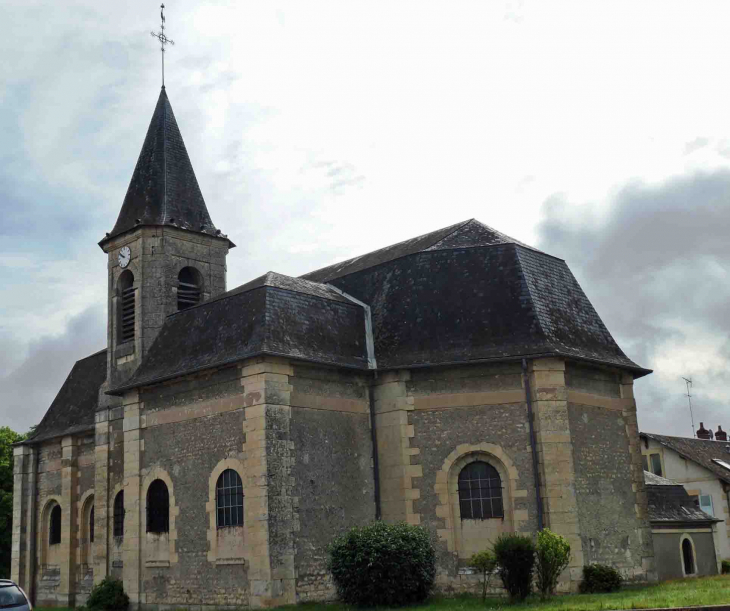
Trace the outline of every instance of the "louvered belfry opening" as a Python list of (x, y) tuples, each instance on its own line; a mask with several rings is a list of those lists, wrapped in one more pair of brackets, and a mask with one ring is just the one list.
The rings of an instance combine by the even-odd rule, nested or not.
[(135, 298), (134, 277), (131, 271), (127, 270), (120, 275), (118, 283), (119, 309), (119, 343), (123, 343), (134, 339), (135, 331)]
[(178, 310), (183, 310), (196, 305), (201, 302), (202, 292), (202, 277), (199, 271), (192, 267), (185, 267), (180, 272), (178, 276), (178, 285), (177, 294)]

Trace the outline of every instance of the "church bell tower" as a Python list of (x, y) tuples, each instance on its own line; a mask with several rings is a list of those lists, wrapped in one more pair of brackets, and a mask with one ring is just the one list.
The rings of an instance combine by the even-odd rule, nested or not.
[(168, 316), (221, 294), (226, 291), (226, 256), (234, 244), (214, 226), (202, 195), (166, 92), (163, 86), (115, 227), (99, 244), (108, 256), (107, 390), (119, 386), (134, 373)]

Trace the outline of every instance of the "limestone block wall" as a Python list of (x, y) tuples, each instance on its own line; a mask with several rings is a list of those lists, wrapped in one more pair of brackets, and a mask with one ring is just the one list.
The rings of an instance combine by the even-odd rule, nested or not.
[[(381, 375), (374, 386), (384, 519), (391, 521), (406, 518), (409, 522), (423, 525), (433, 532), (438, 552), (438, 582), (441, 588), (449, 590), (475, 589), (478, 579), (467, 570), (468, 560), (474, 552), (488, 548), (501, 532), (533, 532), (536, 528), (536, 505), (525, 399), (520, 364), (496, 364), (422, 369)], [(505, 517), (486, 520), (461, 520), (458, 499), (458, 472), (472, 460), (483, 460), (496, 467), (502, 479)]]
[(326, 569), (326, 547), (334, 537), (353, 526), (367, 523), (375, 518), (375, 511), (371, 435), (367, 379), (360, 374), (338, 370), (295, 365), (289, 381), (292, 387), (290, 433), (293, 463), (292, 467), (293, 491), (298, 514), (298, 529), (295, 533), (295, 553), (296, 589), (297, 601), (333, 599), (334, 591), (330, 576)]
[(652, 580), (656, 578), (654, 567), (654, 555), (641, 460), (632, 376), (620, 372), (568, 363), (565, 370), (568, 405), (568, 414), (575, 474), (575, 487), (582, 549), (586, 564), (599, 563), (614, 565), (630, 581)]
[[(136, 585), (137, 602), (142, 605), (167, 604), (185, 606), (201, 604), (247, 606), (249, 595), (248, 568), (241, 548), (245, 541), (243, 526), (217, 531), (211, 488), (215, 488), (218, 476), (226, 468), (233, 468), (242, 479), (244, 490), (244, 508), (248, 509), (250, 478), (243, 468), (245, 408), (240, 368), (233, 367), (169, 385), (161, 385), (143, 391), (136, 406), (137, 414), (126, 411), (125, 426), (128, 436), (138, 414), (138, 439), (125, 440), (125, 464), (139, 465), (138, 480), (133, 469), (127, 468), (125, 478), (125, 549), (123, 573), (131, 589)], [(150, 484), (157, 479), (165, 481), (170, 498), (170, 531), (161, 535), (146, 532), (146, 495)], [(128, 530), (139, 538), (134, 549), (126, 549)], [(256, 517), (245, 511), (244, 522), (255, 521)]]

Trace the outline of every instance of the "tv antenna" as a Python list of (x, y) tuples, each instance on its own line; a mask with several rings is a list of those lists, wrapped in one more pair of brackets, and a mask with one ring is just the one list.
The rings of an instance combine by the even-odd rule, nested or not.
[(692, 429), (693, 433), (693, 437), (696, 437), (693, 415), (691, 400), (691, 395), (692, 379), (683, 377), (684, 382), (685, 380), (687, 392), (686, 395), (688, 399), (689, 410), (690, 412)]

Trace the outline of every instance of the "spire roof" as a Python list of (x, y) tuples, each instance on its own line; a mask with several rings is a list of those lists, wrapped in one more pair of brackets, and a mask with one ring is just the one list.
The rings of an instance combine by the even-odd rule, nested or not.
[(113, 229), (102, 242), (141, 225), (169, 225), (192, 231), (217, 235), (208, 211), (166, 92), (163, 86), (118, 218)]

